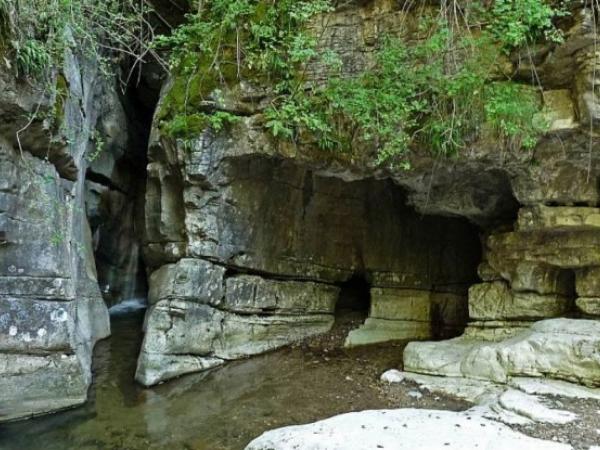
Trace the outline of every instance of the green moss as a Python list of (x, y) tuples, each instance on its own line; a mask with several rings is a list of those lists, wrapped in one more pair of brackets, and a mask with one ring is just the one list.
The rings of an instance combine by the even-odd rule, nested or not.
[(174, 138), (186, 139), (194, 135), (198, 135), (207, 128), (208, 123), (206, 115), (202, 113), (195, 113), (191, 114), (178, 114), (166, 121), (162, 122), (162, 128), (167, 134)]
[(204, 73), (202, 74), (197, 74), (187, 77), (180, 75), (175, 75), (174, 80), (172, 85), (162, 100), (160, 110), (158, 116), (159, 120), (166, 120), (187, 112), (192, 113), (198, 109), (201, 102), (207, 100), (210, 94), (218, 85), (214, 80), (212, 76), (206, 76), (209, 74)]
[[(237, 68), (234, 61), (221, 62), (221, 66), (217, 69), (211, 66), (212, 62), (208, 57), (197, 59), (197, 69), (190, 75), (175, 71), (173, 75), (173, 84), (162, 99), (158, 116), (159, 121), (174, 120), (178, 115), (189, 114), (195, 114), (201, 112), (209, 112), (210, 108), (206, 104), (217, 90), (224, 89), (235, 84), (238, 80), (237, 73)], [(189, 55), (190, 60), (194, 55)]]

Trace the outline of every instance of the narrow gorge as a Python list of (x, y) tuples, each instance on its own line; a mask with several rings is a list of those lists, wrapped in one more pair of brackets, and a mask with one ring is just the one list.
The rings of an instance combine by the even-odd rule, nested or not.
[(597, 450), (600, 445), (600, 201), (598, 5), (591, 1), (497, 0), (204, 1), (162, 0), (101, 3), (90, 0), (0, 0), (0, 448), (13, 449), (321, 449), (497, 449)]

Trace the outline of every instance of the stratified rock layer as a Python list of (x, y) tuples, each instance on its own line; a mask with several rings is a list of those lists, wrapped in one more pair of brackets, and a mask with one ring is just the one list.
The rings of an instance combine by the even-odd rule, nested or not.
[(62, 121), (71, 132), (69, 143), (52, 134), (43, 120), (32, 120), (28, 127), (23, 121), (37, 110), (43, 113), (52, 107), (54, 100), (26, 85), (14, 81), (7, 72), (0, 71), (0, 184), (0, 421), (27, 417), (81, 404), (86, 400), (91, 378), (91, 359), (94, 342), (109, 335), (108, 313), (97, 285), (89, 226), (84, 213), (85, 152), (97, 118), (94, 108), (98, 73), (93, 66), (81, 64), (74, 56), (67, 54), (62, 82), (67, 86)]
[(481, 379), (507, 384), (510, 378), (523, 376), (556, 378), (592, 386), (600, 386), (600, 322), (590, 320), (552, 319), (535, 323), (529, 330), (516, 334), (513, 338), (496, 342), (489, 342), (462, 337), (442, 342), (409, 343), (404, 352), (404, 366), (406, 371), (435, 375)]
[[(191, 360), (235, 359), (269, 350), (330, 329), (339, 292), (338, 285), (360, 272), (372, 283), (370, 317), (351, 344), (431, 336), (433, 325), (461, 328), (466, 307), (466, 288), (472, 282), (479, 251), (476, 234), (471, 226), (461, 220), (421, 218), (406, 206), (402, 191), (388, 183), (369, 180), (346, 183), (339, 179), (320, 176), (287, 162), (259, 157), (229, 160), (227, 153), (211, 156), (213, 169), (204, 168), (206, 177), (200, 182), (188, 175), (187, 158), (206, 157), (193, 151), (182, 160), (185, 187), (180, 195), (195, 201), (172, 200), (157, 205), (149, 188), (149, 204), (169, 209), (182, 202), (185, 206), (178, 216), (160, 213), (168, 222), (161, 228), (148, 230), (148, 235), (163, 230), (166, 237), (174, 229), (185, 230), (177, 242), (147, 243), (150, 260), (179, 260), (157, 268), (150, 277), (150, 303), (145, 338), (138, 365), (137, 379), (144, 384), (153, 384), (163, 379), (203, 367), (203, 363), (191, 364)], [(161, 377), (158, 362), (165, 360), (164, 373)]]
[[(534, 321), (578, 314), (597, 314), (594, 270), (600, 266), (598, 251), (598, 157), (588, 149), (598, 140), (587, 132), (594, 123), (599, 102), (593, 84), (595, 61), (593, 16), (588, 9), (577, 7), (565, 28), (565, 42), (535, 56), (549, 131), (532, 153), (506, 151), (497, 141), (483, 138), (454, 159), (438, 159), (426, 149), (417, 149), (407, 157), (413, 169), (406, 171), (374, 166), (376, 148), (368, 144), (350, 154), (326, 154), (301, 138), (293, 143), (275, 141), (265, 129), (264, 109), (269, 103), (271, 89), (245, 80), (206, 96), (206, 105), (238, 115), (239, 120), (217, 133), (207, 127), (183, 140), (167, 135), (161, 122), (178, 96), (170, 94), (182, 80), (172, 79), (164, 86), (150, 141), (145, 216), (144, 258), (151, 271), (150, 290), (156, 293), (174, 288), (172, 295), (157, 295), (148, 313), (145, 339), (136, 377), (146, 385), (227, 359), (257, 353), (327, 329), (333, 320), (335, 298), (331, 288), (358, 276), (369, 285), (371, 301), (368, 319), (345, 339), (348, 346), (402, 339), (452, 337), (461, 333), (467, 320), (466, 338), (490, 341), (501, 340), (526, 330)], [(370, 65), (383, 35), (416, 32), (417, 10), (384, 0), (349, 3), (313, 24), (322, 45), (336, 50), (342, 58), (341, 72), (351, 77)], [(513, 55), (504, 62), (521, 81), (530, 82), (529, 59)], [(190, 292), (179, 296), (179, 268), (186, 264), (210, 265), (189, 275)], [(318, 82), (326, 79), (328, 69), (312, 63), (306, 70)], [(177, 324), (178, 336), (168, 330), (171, 323)], [(168, 361), (161, 375), (161, 360)], [(481, 280), (474, 274), (477, 263)]]

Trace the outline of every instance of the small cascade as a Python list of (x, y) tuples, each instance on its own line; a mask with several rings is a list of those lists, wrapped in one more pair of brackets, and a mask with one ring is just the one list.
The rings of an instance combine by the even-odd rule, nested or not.
[(147, 307), (147, 298), (137, 297), (139, 298), (130, 298), (122, 301), (114, 305), (109, 308), (109, 312), (111, 316), (118, 316), (123, 315), (144, 309)]

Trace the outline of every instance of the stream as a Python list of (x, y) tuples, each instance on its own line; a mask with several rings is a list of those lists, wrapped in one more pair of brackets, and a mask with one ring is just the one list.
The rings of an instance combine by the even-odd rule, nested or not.
[(344, 412), (393, 406), (376, 380), (385, 369), (398, 366), (402, 358), (402, 348), (392, 346), (363, 348), (357, 350), (325, 349), (307, 345), (287, 348), (249, 359), (230, 363), (209, 373), (189, 375), (147, 390), (133, 381), (137, 354), (142, 340), (141, 330), (144, 311), (138, 310), (112, 316), (112, 336), (96, 345), (94, 361), (94, 380), (88, 403), (78, 408), (25, 421), (0, 426), (0, 448), (4, 450), (113, 450), (161, 449), (216, 450), (238, 450), (266, 430), (281, 426), (311, 422)]

